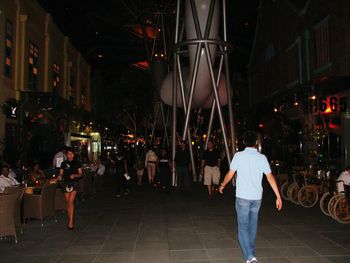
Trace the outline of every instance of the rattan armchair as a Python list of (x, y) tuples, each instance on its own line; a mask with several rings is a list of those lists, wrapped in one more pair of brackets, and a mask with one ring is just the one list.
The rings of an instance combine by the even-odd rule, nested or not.
[(21, 235), (23, 232), (22, 228), (21, 211), (21, 206), (24, 192), (25, 188), (24, 187), (16, 186), (12, 186), (10, 187), (6, 187), (4, 191), (5, 194), (15, 194), (17, 197), (16, 205), (15, 210), (14, 217), (15, 225), (20, 228)]
[(24, 203), (23, 201), (24, 207), (23, 206), (24, 214), (24, 219), (35, 218), (41, 220), (41, 224), (43, 227), (43, 220), (47, 217), (51, 216), (55, 218), (55, 221), (57, 221), (55, 214), (55, 197), (57, 184), (44, 184), (42, 189), (41, 194), (24, 194)]
[(15, 240), (15, 243), (17, 243), (17, 238), (14, 214), (15, 216), (15, 210), (17, 199), (18, 198), (16, 194), (3, 194), (1, 195), (0, 196), (0, 234), (1, 240), (3, 237), (10, 236), (14, 236)]

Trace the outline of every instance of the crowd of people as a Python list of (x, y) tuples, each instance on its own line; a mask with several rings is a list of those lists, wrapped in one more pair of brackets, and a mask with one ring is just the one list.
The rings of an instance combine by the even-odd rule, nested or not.
[[(29, 170), (19, 159), (13, 168), (7, 162), (3, 162), (0, 178), (0, 194), (7, 186), (23, 185), (36, 185), (38, 181), (54, 177), (58, 181), (66, 199), (68, 220), (67, 229), (74, 230), (74, 222), (75, 199), (80, 190), (79, 182), (84, 175), (83, 170), (88, 168), (93, 174), (93, 193), (104, 192), (103, 177), (107, 172), (114, 180), (115, 197), (119, 198), (129, 195), (132, 189), (137, 189), (144, 186), (158, 190), (163, 193), (169, 193), (175, 189), (190, 193), (194, 181), (202, 182), (210, 200), (216, 192), (222, 193), (229, 182), (234, 179), (236, 183), (236, 208), (238, 228), (238, 238), (246, 263), (258, 262), (255, 255), (255, 241), (258, 224), (258, 217), (263, 192), (262, 181), (264, 173), (276, 197), (276, 210), (282, 210), (282, 200), (277, 185), (266, 156), (257, 151), (258, 137), (255, 132), (248, 132), (243, 136), (245, 149), (235, 154), (228, 167), (223, 170), (223, 157), (214, 141), (208, 141), (207, 149), (203, 151), (195, 166), (199, 173), (198, 180), (194, 180), (195, 173), (192, 169), (191, 157), (187, 142), (179, 140), (173, 163), (169, 149), (160, 147), (139, 145), (135, 148), (130, 148), (126, 145), (120, 144), (116, 152), (109, 154), (104, 158), (100, 157), (94, 164), (83, 163), (77, 158), (73, 148), (69, 147), (64, 147), (54, 155), (51, 169), (52, 173), (44, 172), (38, 163), (33, 163)], [(337, 178), (345, 184), (350, 184), (350, 167), (346, 167), (345, 171)]]

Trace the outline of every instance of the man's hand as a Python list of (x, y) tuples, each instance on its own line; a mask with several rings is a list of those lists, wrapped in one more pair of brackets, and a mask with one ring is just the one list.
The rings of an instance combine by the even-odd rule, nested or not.
[(219, 193), (222, 194), (223, 194), (224, 186), (221, 184), (219, 188)]
[(279, 212), (282, 208), (282, 200), (280, 197), (276, 199), (276, 208)]

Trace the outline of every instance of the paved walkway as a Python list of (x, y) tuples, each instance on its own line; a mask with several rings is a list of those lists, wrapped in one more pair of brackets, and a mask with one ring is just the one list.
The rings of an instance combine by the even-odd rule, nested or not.
[[(233, 206), (232, 189), (228, 189), (223, 196), (218, 196), (212, 200), (207, 200), (204, 188), (197, 186), (191, 195), (178, 192), (163, 194), (146, 189), (142, 189), (118, 200), (111, 190), (101, 196), (81, 202), (77, 208), (75, 231), (66, 230), (66, 215), (61, 213), (57, 216), (59, 220), (57, 224), (50, 219), (46, 220), (43, 228), (39, 222), (34, 220), (25, 225), (23, 235), (19, 235), (19, 244), (14, 244), (13, 239), (0, 240), (0, 262), (46, 262), (73, 262), (156, 263), (179, 262), (214, 263), (243, 262), (236, 236), (236, 221)], [(350, 263), (350, 225), (342, 225), (323, 215), (319, 208), (306, 209), (287, 202), (284, 203), (283, 212), (276, 212), (273, 206), (274, 200), (268, 192), (264, 197), (263, 205), (261, 209), (256, 251), (259, 262), (323, 263), (327, 262)]]

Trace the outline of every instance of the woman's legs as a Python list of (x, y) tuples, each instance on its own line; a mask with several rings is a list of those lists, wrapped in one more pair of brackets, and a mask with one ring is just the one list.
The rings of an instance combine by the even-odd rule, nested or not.
[(149, 163), (147, 166), (148, 175), (149, 183), (150, 184), (152, 184), (154, 180), (155, 174), (155, 164), (153, 163)]
[(68, 227), (72, 228), (73, 226), (74, 228), (74, 202), (77, 192), (75, 191), (69, 193), (65, 193), (65, 197), (67, 205), (68, 221)]

